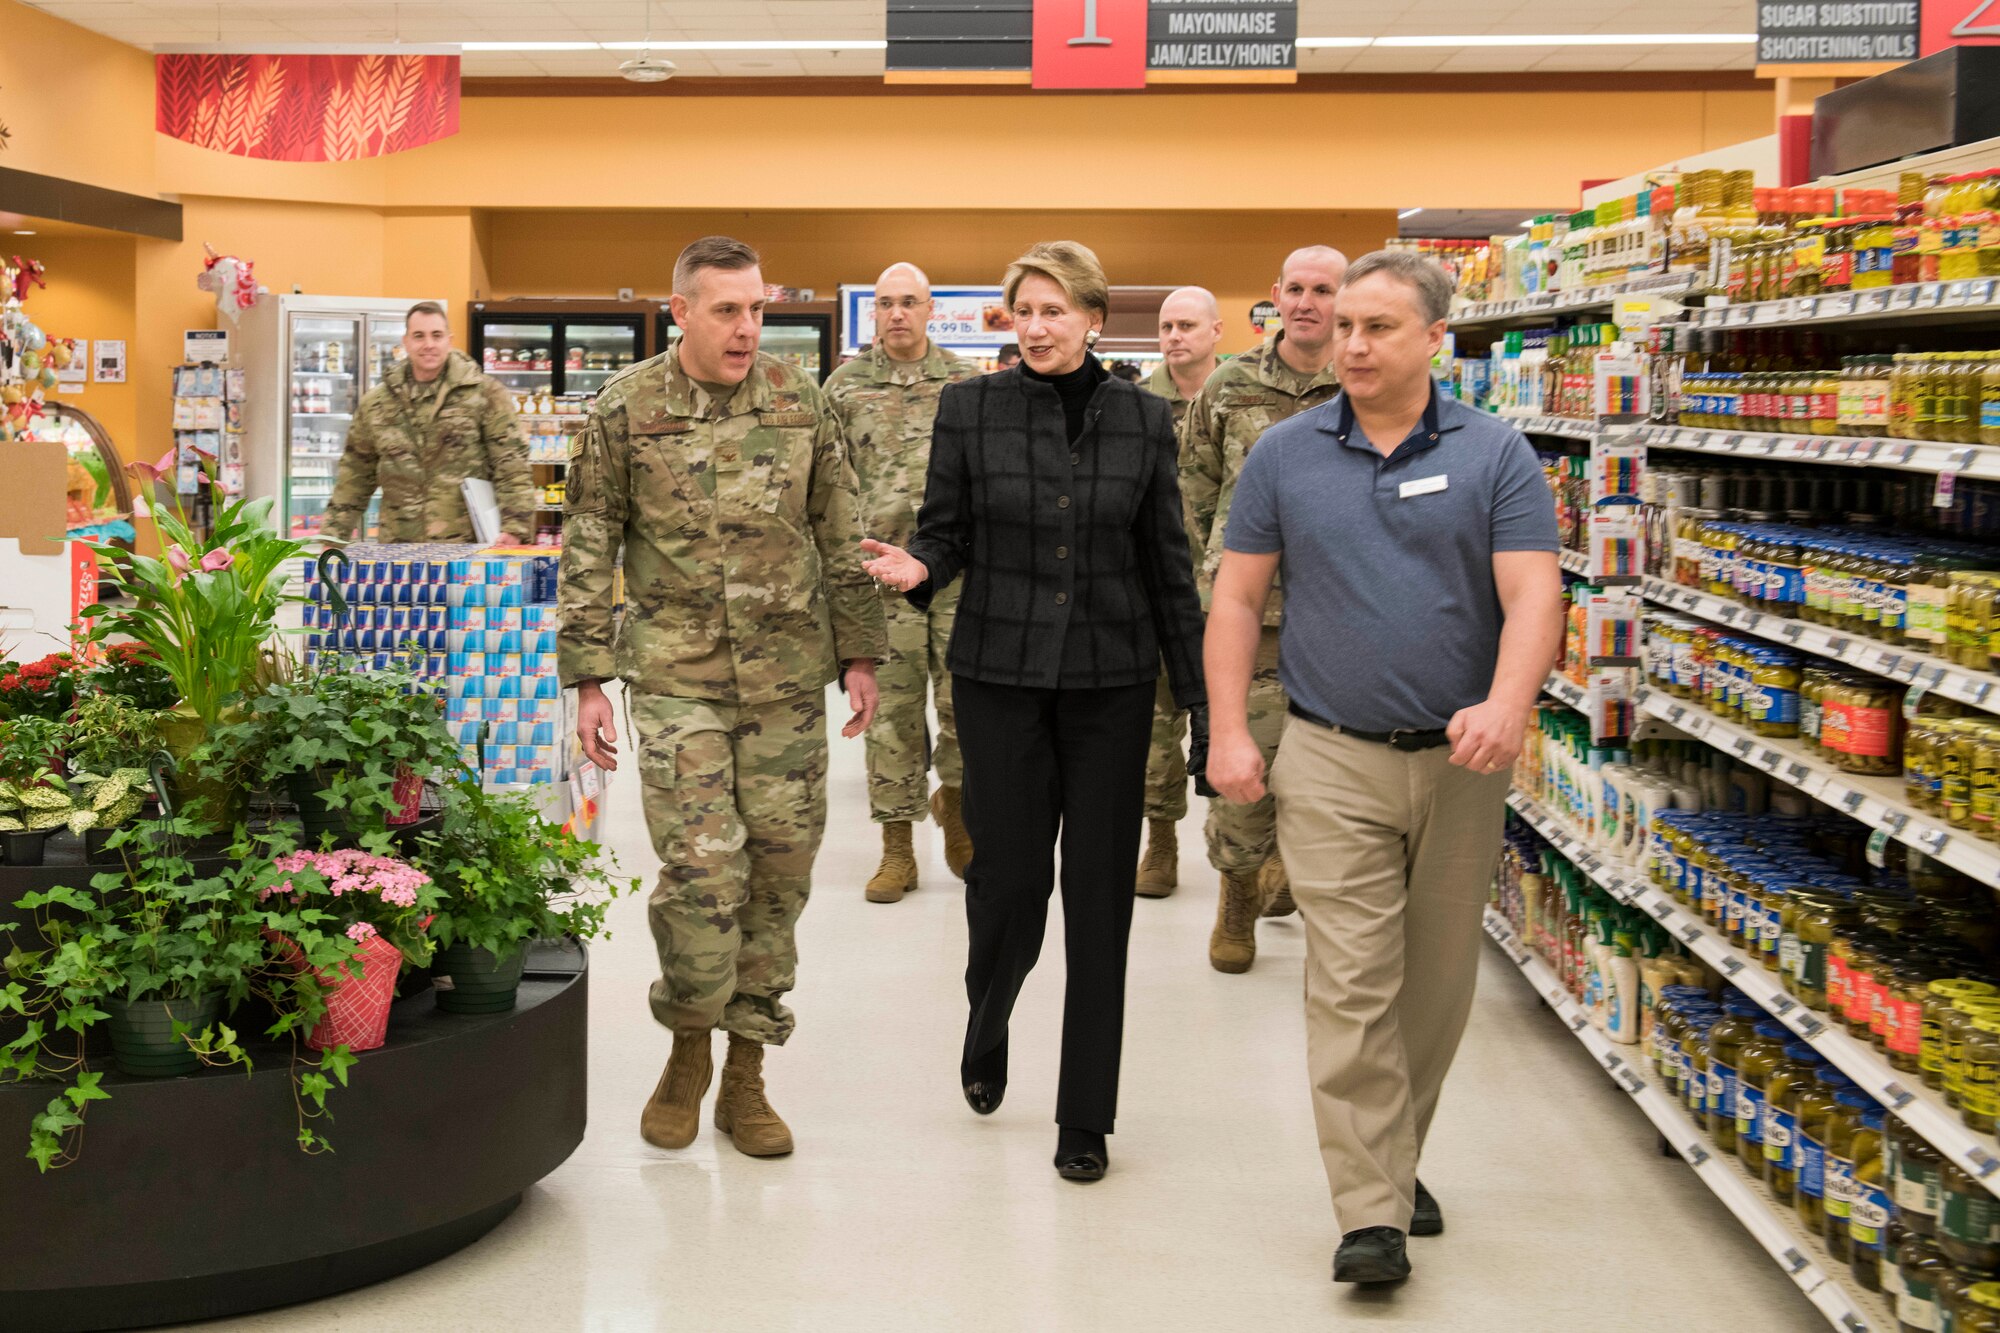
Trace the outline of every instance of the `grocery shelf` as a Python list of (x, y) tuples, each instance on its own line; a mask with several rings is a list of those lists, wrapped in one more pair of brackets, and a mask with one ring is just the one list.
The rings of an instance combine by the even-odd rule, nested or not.
[(2000, 280), (1987, 278), (1908, 284), (1832, 294), (1692, 309), (1689, 313), (1689, 325), (1694, 328), (1758, 328), (1869, 324), (1919, 325), (1955, 323), (2000, 318)]
[(1886, 468), (1928, 473), (1950, 472), (1980, 480), (2000, 480), (2000, 447), (1884, 438), (1809, 435), (1741, 431), (1668, 425), (1639, 427), (1630, 438), (1650, 447), (1808, 463)]
[(1968, 1128), (1937, 1092), (1924, 1085), (1919, 1076), (1894, 1069), (1880, 1052), (1805, 1006), (1785, 991), (1776, 976), (1715, 928), (1651, 882), (1644, 872), (1599, 854), (1572, 825), (1516, 789), (1508, 794), (1508, 804), (1570, 862), (1615, 899), (1640, 909), (1793, 1033), (1811, 1046), (1959, 1167), (2000, 1195), (2000, 1160), (1985, 1138)]
[(1522, 298), (1471, 303), (1462, 307), (1449, 321), (1454, 329), (1488, 325), (1529, 327), (1552, 317), (1610, 309), (1620, 298), (1642, 296), (1680, 297), (1693, 291), (1697, 274), (1683, 272), (1652, 275), (1624, 282), (1583, 289), (1577, 292), (1550, 292)]
[(1734, 630), (1742, 631), (1912, 685), (1922, 685), (1928, 692), (1971, 706), (2000, 713), (2000, 676), (1970, 669), (1924, 652), (1860, 636), (1849, 636), (1808, 621), (1762, 613), (1728, 599), (1657, 579), (1648, 579), (1643, 586), (1643, 598), (1656, 604), (1692, 614)]
[(1681, 702), (1651, 686), (1641, 686), (1634, 698), (1644, 711), (1778, 779), (1990, 887), (2000, 887), (2000, 846), (1949, 828), (1906, 803), (1902, 778), (1857, 776), (1840, 771), (1796, 741), (1758, 736), (1713, 714), (1701, 705)]
[(1559, 552), (1559, 562), (1563, 570), (1580, 576), (1589, 577), (1589, 558), (1584, 552), (1565, 549)]
[(1543, 692), (1576, 710), (1581, 711), (1585, 708), (1587, 689), (1559, 672), (1552, 672), (1544, 683)]
[(1588, 442), (1594, 439), (1599, 431), (1594, 419), (1540, 415), (1516, 416), (1501, 413), (1501, 418), (1524, 434), (1551, 436)]
[(1864, 1289), (1799, 1223), (1793, 1210), (1779, 1204), (1761, 1183), (1752, 1180), (1731, 1155), (1720, 1153), (1679, 1102), (1673, 1090), (1648, 1079), (1642, 1069), (1639, 1047), (1616, 1044), (1596, 1027), (1540, 958), (1522, 945), (1505, 921), (1490, 909), (1485, 914), (1485, 931), (1603, 1069), (1629, 1094), (1665, 1140), (1834, 1327), (1852, 1333), (1895, 1333), (1897, 1322), (1885, 1299)]

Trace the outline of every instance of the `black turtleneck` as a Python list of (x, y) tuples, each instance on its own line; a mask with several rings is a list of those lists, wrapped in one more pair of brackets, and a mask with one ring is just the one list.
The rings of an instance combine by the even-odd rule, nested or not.
[(1108, 375), (1098, 359), (1086, 352), (1084, 362), (1073, 371), (1056, 375), (1043, 375), (1022, 363), (1022, 371), (1028, 380), (1049, 385), (1058, 394), (1065, 415), (1068, 441), (1073, 444), (1082, 434), (1086, 409), (1098, 386)]

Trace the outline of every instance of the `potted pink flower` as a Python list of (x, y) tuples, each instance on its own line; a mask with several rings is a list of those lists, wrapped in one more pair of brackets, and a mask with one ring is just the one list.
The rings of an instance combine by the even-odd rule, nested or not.
[[(272, 868), (284, 878), (262, 891), (260, 899), (278, 895), (290, 899), (316, 928), (352, 939), (356, 950), (353, 963), (316, 971), (326, 994), (327, 1012), (307, 1035), (307, 1046), (323, 1051), (343, 1044), (354, 1052), (383, 1045), (389, 1010), (402, 964), (428, 962), (433, 948), (424, 932), (436, 910), (438, 895), (428, 875), (403, 861), (357, 849), (329, 851), (302, 850), (275, 857)], [(284, 960), (304, 967), (304, 959), (294, 940), (274, 938)]]

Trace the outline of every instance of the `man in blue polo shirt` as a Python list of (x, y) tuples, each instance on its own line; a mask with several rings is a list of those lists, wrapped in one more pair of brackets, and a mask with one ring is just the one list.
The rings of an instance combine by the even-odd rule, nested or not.
[(1554, 503), (1533, 450), (1512, 426), (1437, 393), (1428, 369), (1445, 331), (1452, 283), (1440, 268), (1412, 254), (1379, 251), (1349, 268), (1335, 302), (1335, 358), (1342, 394), (1265, 432), (1245, 462), (1230, 517), (1205, 640), (1211, 731), (1207, 776), (1229, 801), (1253, 802), (1266, 789), (1262, 758), (1246, 724), (1246, 701), (1265, 600), (1280, 566), (1287, 597), (1278, 668), (1292, 711), (1271, 776), (1280, 847), (1307, 935), (1308, 1054), (1319, 1139), (1342, 1241), (1333, 1264), (1335, 1282), (1390, 1282), (1409, 1275), (1404, 1237), (1442, 1231), (1440, 1208), (1416, 1178), (1420, 1151), (1472, 1003), (1484, 904), (1500, 845), (1506, 789), (1542, 684), (1561, 650), (1563, 607)]

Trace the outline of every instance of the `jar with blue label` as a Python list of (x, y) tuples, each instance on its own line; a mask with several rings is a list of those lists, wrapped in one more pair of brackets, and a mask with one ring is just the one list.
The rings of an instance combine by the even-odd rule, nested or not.
[(1781, 649), (1751, 649), (1749, 653), (1748, 685), (1743, 694), (1745, 719), (1750, 730), (1760, 736), (1797, 737), (1800, 726), (1800, 690), (1802, 674), (1798, 655)]
[(1824, 1238), (1830, 1255), (1837, 1261), (1847, 1262), (1853, 1255), (1849, 1227), (1855, 1191), (1854, 1177), (1853, 1140), (1861, 1132), (1863, 1114), (1877, 1106), (1871, 1097), (1858, 1091), (1839, 1093), (1836, 1098), (1837, 1107), (1828, 1120), (1825, 1157)]
[(1738, 1077), (1741, 1049), (1752, 1038), (1759, 1023), (1769, 1021), (1760, 1005), (1740, 994), (1725, 1001), (1722, 1017), (1710, 1028), (1708, 1035), (1708, 1065), (1709, 1079), (1706, 1127), (1720, 1149), (1731, 1152), (1736, 1148)]
[(1743, 1044), (1738, 1057), (1737, 1130), (1737, 1148), (1739, 1159), (1753, 1175), (1762, 1176), (1764, 1167), (1763, 1146), (1764, 1107), (1767, 1086), (1773, 1072), (1785, 1058), (1785, 1047), (1792, 1041), (1790, 1032), (1779, 1022), (1772, 1020), (1756, 1024), (1751, 1039)]
[(1826, 1172), (1826, 1141), (1831, 1117), (1838, 1107), (1838, 1098), (1843, 1094), (1857, 1091), (1854, 1081), (1830, 1066), (1822, 1065), (1816, 1070), (1813, 1081), (1800, 1090), (1797, 1100), (1797, 1128), (1794, 1152), (1796, 1176), (1795, 1208), (1802, 1223), (1815, 1236), (1823, 1234)]
[(1763, 1111), (1763, 1177), (1782, 1206), (1793, 1206), (1796, 1192), (1799, 1124), (1799, 1095), (1814, 1083), (1815, 1077), (1826, 1061), (1808, 1044), (1793, 1041), (1784, 1048), (1784, 1059), (1773, 1070), (1767, 1082)]
[(1851, 1141), (1852, 1178), (1848, 1227), (1851, 1248), (1850, 1269), (1857, 1283), (1868, 1291), (1881, 1291), (1881, 1267), (1894, 1212), (1884, 1161), (1884, 1136), (1885, 1114), (1879, 1107), (1862, 1113), (1861, 1126)]

